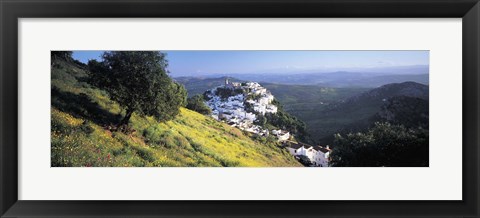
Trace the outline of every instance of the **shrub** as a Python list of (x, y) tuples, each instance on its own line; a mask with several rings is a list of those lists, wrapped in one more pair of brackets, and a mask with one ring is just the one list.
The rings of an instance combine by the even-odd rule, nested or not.
[(87, 134), (90, 134), (94, 132), (94, 128), (92, 127), (90, 122), (88, 121), (84, 121), (80, 127), (81, 130)]
[(146, 142), (158, 143), (160, 142), (162, 137), (162, 133), (161, 129), (159, 125), (153, 125), (155, 126), (151, 126), (143, 130), (143, 137), (144, 137)]
[(207, 115), (211, 114), (211, 109), (205, 104), (204, 99), (201, 95), (195, 95), (194, 97), (188, 98), (186, 107), (189, 109), (205, 115)]
[(375, 123), (374, 127), (365, 132), (350, 133), (345, 136), (336, 135), (335, 144), (331, 156), (331, 164), (335, 166), (360, 167), (376, 167), (380, 166), (391, 167), (424, 167), (429, 165), (429, 149), (428, 130), (417, 128), (408, 129), (400, 125), (392, 125), (388, 123)]

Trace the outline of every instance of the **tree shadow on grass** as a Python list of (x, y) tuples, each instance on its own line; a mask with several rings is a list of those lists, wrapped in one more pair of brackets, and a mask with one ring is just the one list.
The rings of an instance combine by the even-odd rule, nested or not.
[(122, 116), (118, 114), (114, 114), (100, 107), (100, 105), (96, 103), (87, 95), (83, 93), (76, 94), (69, 92), (64, 92), (55, 87), (51, 89), (52, 93), (51, 94), (52, 98), (51, 102), (52, 106), (62, 111), (70, 114), (78, 118), (83, 118), (84, 120), (88, 120), (97, 124), (101, 126), (105, 126), (118, 124)]

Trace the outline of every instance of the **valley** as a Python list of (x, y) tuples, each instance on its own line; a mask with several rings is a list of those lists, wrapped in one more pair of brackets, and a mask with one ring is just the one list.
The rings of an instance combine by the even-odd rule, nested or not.
[[(89, 59), (88, 63), (75, 60), (69, 51), (51, 52), (51, 167), (310, 167), (354, 167), (358, 166), (377, 167), (407, 166), (424, 167), (429, 165), (429, 104), (428, 65), (420, 65), (368, 68), (361, 68), (372, 72), (353, 71), (280, 73), (276, 74), (239, 74), (235, 77), (221, 75), (171, 77), (168, 67), (169, 62), (165, 53), (157, 51), (104, 51), (100, 59)], [(201, 57), (197, 52), (173, 52), (180, 61), (182, 55)], [(207, 67), (229, 66), (227, 62)], [(216, 52), (206, 52), (200, 54), (213, 55), (221, 54)]]
[[(406, 96), (419, 98), (428, 101), (428, 86), (414, 82), (403, 82), (400, 83), (386, 84), (376, 88), (354, 87), (326, 87), (318, 85), (297, 85), (273, 83), (264, 82), (260, 84), (268, 89), (282, 105), (284, 110), (301, 120), (306, 124), (306, 130), (311, 139), (310, 143), (332, 144), (334, 139), (333, 135), (340, 132), (345, 133), (351, 131), (358, 131), (369, 127), (374, 124), (376, 114), (380, 112), (381, 108), (386, 102), (386, 100), (395, 96)], [(184, 77), (177, 80), (185, 86), (189, 93), (196, 94), (200, 94), (207, 90), (222, 84), (229, 77), (209, 78), (188, 78)], [(229, 78), (233, 81), (242, 82), (243, 80), (234, 78)]]

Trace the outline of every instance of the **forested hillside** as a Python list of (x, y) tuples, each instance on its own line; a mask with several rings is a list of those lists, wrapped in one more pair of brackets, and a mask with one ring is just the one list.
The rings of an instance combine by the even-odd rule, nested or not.
[(338, 133), (343, 133), (353, 131), (361, 131), (373, 125), (374, 121), (392, 121), (382, 118), (377, 115), (383, 110), (385, 112), (386, 107), (394, 101), (398, 105), (389, 107), (395, 107), (399, 113), (414, 113), (412, 112), (403, 112), (409, 107), (399, 107), (399, 105), (404, 105), (405, 98), (410, 98), (419, 99), (414, 102), (423, 101), (423, 103), (418, 103), (420, 107), (415, 107), (416, 112), (421, 113), (428, 112), (428, 86), (413, 82), (398, 83), (388, 84), (351, 97), (332, 105), (328, 106), (311, 117), (312, 120), (311, 125), (323, 126), (323, 128), (318, 128), (316, 132), (311, 133), (317, 136), (317, 139), (327, 143), (333, 143), (333, 134)]

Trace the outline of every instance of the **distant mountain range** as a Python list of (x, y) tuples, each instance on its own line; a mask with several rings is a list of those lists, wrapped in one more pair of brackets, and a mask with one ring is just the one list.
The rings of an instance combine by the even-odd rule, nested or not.
[(280, 74), (276, 75), (270, 74), (244, 74), (232, 75), (232, 77), (244, 80), (262, 82), (286, 84), (305, 85), (318, 85), (326, 87), (362, 87), (375, 88), (386, 84), (403, 82), (407, 81), (411, 81), (423, 84), (428, 85), (429, 81), (429, 74), (394, 74), (390, 75), (379, 73), (346, 72), (342, 71), (341, 72), (325, 73), (286, 74)]
[(180, 80), (190, 82), (199, 82), (204, 83), (209, 81), (213, 82), (220, 78), (235, 78), (239, 80), (250, 81), (254, 81), (262, 83), (271, 83), (295, 85), (317, 85), (325, 87), (354, 87), (375, 88), (386, 84), (395, 83), (399, 83), (409, 81), (427, 85), (429, 84), (429, 66), (420, 65), (416, 66), (408, 66), (392, 67), (365, 69), (357, 69), (353, 68), (346, 70), (332, 72), (316, 71), (311, 70), (307, 71), (298, 71), (286, 73), (282, 71), (266, 73), (238, 74), (221, 74), (193, 77), (176, 77)]
[(324, 87), (341, 88), (349, 88), (353, 87), (360, 88), (376, 88), (386, 84), (395, 83), (400, 83), (409, 81), (427, 85), (429, 84), (429, 77), (428, 72), (424, 73), (420, 71), (414, 74), (392, 74), (378, 73), (346, 72), (323, 73), (284, 74), (238, 74), (227, 76), (228, 75), (212, 77), (208, 76), (196, 77), (177, 77), (174, 79), (185, 85), (191, 95), (196, 94), (203, 93), (203, 91), (219, 85), (223, 84), (226, 78), (229, 78), (233, 81), (254, 81), (262, 83), (282, 84), (291, 85), (312, 85)]

